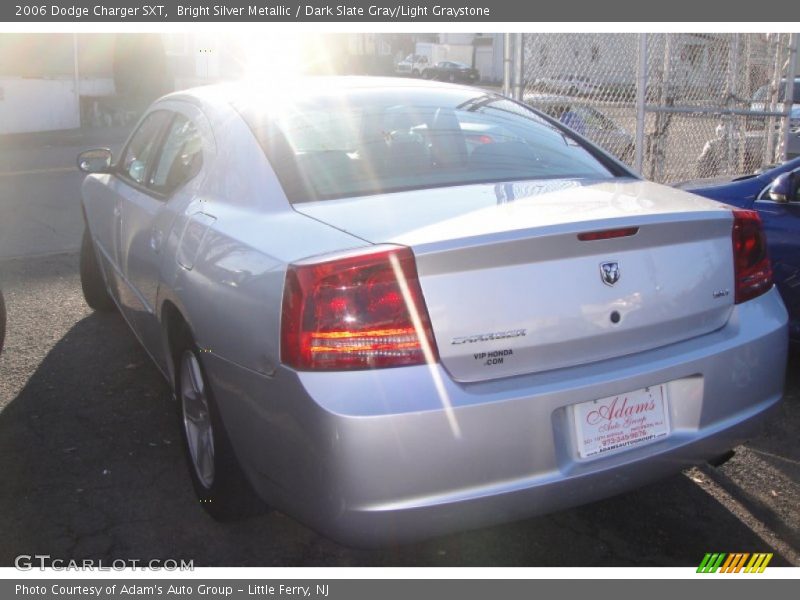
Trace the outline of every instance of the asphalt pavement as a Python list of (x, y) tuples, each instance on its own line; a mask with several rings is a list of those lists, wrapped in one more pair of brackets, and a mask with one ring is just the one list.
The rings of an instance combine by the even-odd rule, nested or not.
[(720, 467), (702, 466), (619, 497), (542, 517), (381, 550), (362, 550), (342, 547), (280, 513), (271, 512), (239, 522), (220, 524), (208, 518), (195, 499), (182, 455), (176, 410), (165, 382), (118, 314), (95, 314), (82, 302), (76, 249), (81, 229), (77, 191), (81, 177), (72, 170), (57, 171), (87, 139), (77, 143), (28, 145), (17, 154), (0, 144), (0, 166), (0, 251), (20, 258), (0, 260), (0, 281), (8, 308), (8, 334), (0, 365), (0, 563), (9, 567), (19, 554), (48, 554), (55, 558), (191, 559), (199, 566), (696, 566), (706, 552), (775, 552), (772, 565), (800, 565), (800, 361), (796, 353), (790, 361), (785, 402), (762, 435), (737, 450), (733, 459)]
[(77, 170), (76, 159), (79, 152), (92, 147), (108, 147), (118, 154), (130, 128), (115, 127), (108, 129), (89, 129), (0, 136), (0, 259), (21, 256), (42, 255), (79, 249), (83, 223), (79, 208), (80, 198), (80, 186), (84, 175)]

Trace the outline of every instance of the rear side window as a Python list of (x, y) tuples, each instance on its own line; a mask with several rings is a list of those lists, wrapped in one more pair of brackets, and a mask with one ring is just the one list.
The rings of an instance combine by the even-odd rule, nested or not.
[(157, 154), (160, 135), (170, 115), (167, 111), (160, 110), (150, 113), (143, 121), (131, 139), (123, 154), (119, 169), (123, 175), (138, 184), (145, 184), (147, 173)]
[(197, 128), (192, 121), (180, 114), (176, 114), (168, 129), (164, 142), (149, 183), (150, 187), (160, 193), (167, 195), (171, 194), (197, 174), (202, 166), (203, 157), (202, 152), (202, 138)]
[(614, 175), (600, 160), (582, 145), (526, 108), (501, 97), (460, 90), (445, 97), (405, 97), (394, 94), (348, 100), (339, 98), (329, 106), (294, 106), (264, 128), (254, 128), (291, 202), (298, 202), (472, 183), (555, 178), (608, 178)]

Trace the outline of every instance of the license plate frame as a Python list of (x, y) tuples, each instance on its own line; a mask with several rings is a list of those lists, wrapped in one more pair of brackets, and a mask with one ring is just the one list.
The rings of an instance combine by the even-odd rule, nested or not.
[(669, 400), (667, 394), (667, 384), (659, 384), (616, 395), (593, 400), (573, 405), (572, 410), (578, 455), (582, 459), (594, 458), (623, 450), (628, 450), (651, 443), (668, 436), (671, 430), (669, 418)]

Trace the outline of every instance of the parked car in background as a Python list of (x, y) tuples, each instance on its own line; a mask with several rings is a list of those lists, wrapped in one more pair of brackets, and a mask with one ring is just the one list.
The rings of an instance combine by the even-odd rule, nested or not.
[(429, 79), (454, 82), (475, 83), (480, 79), (480, 75), (477, 69), (475, 69), (463, 63), (452, 61), (441, 61), (435, 65), (427, 68), (422, 71), (422, 78)]
[(633, 135), (628, 132), (598, 110), (593, 107), (569, 97), (557, 95), (539, 94), (529, 94), (524, 97), (525, 103), (539, 110), (560, 121), (578, 133), (588, 138), (624, 162), (632, 162), (635, 148)]
[[(731, 155), (734, 163), (744, 165), (746, 170), (754, 170), (762, 164), (766, 151), (766, 145), (769, 138), (764, 128), (763, 118), (761, 122), (762, 130), (749, 130), (736, 133), (733, 138), (732, 143), (728, 128), (723, 122), (716, 127), (715, 137), (706, 142), (697, 160), (696, 175), (700, 179), (719, 175), (730, 162)], [(795, 105), (791, 110), (790, 114), (788, 144), (786, 151), (787, 161), (800, 156), (800, 105)], [(782, 132), (779, 125), (773, 133), (772, 140), (773, 148), (779, 148), (782, 143)]]
[[(773, 89), (771, 85), (767, 84), (760, 87), (754, 94), (752, 98), (750, 110), (757, 111), (761, 111), (768, 110)], [(783, 107), (779, 105), (782, 104), (786, 96), (786, 78), (782, 78), (776, 91), (777, 103), (780, 103), (776, 110), (780, 111)], [(800, 107), (800, 76), (794, 79), (793, 100), (793, 107)]]
[(800, 158), (799, 158), (762, 172), (733, 179), (727, 178), (718, 178), (702, 181), (691, 181), (678, 184), (681, 189), (745, 209), (757, 211), (764, 225), (772, 266), (774, 280), (788, 310), (790, 318), (790, 337), (800, 343)]
[(396, 65), (395, 71), (397, 75), (415, 77), (420, 77), (423, 71), (431, 67), (431, 62), (427, 56), (418, 54), (410, 54)]
[(6, 327), (6, 311), (4, 299), (3, 295), (0, 289), (0, 352), (2, 351), (4, 344), (5, 333)]
[[(768, 111), (773, 108), (780, 113), (784, 108), (784, 99), (786, 95), (786, 84), (787, 80), (782, 78), (776, 90), (771, 84), (766, 84), (757, 89), (751, 100), (750, 106), (750, 110), (755, 111)], [(764, 130), (768, 118), (759, 116), (753, 116), (746, 119), (746, 128), (748, 131), (755, 130)], [(800, 109), (800, 77), (796, 77), (794, 81), (792, 110)], [(775, 106), (771, 106), (773, 93), (775, 94)]]
[(595, 92), (597, 88), (591, 81), (589, 77), (571, 74), (567, 75), (536, 78), (533, 83), (533, 89), (542, 92), (547, 92), (556, 94), (575, 95), (589, 95)]
[(404, 542), (557, 510), (622, 492), (722, 454), (748, 437), (781, 399), (786, 361), (786, 311), (772, 283), (758, 215), (640, 179), (606, 153), (547, 116), (512, 100), (474, 87), (394, 78), (320, 78), (276, 86), (214, 85), (171, 94), (156, 102), (144, 115), (115, 163), (106, 148), (79, 155), (86, 231), (81, 256), (81, 278), (87, 303), (98, 310), (119, 309), (174, 390), (189, 469), (201, 505), (216, 518), (238, 517), (254, 491), (263, 501), (339, 541), (360, 545)]

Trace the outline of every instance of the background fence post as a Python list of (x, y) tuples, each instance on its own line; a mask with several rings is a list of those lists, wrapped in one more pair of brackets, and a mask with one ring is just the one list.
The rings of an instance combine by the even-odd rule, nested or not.
[(637, 111), (636, 116), (635, 143), (635, 158), (634, 167), (637, 172), (642, 173), (643, 169), (644, 155), (645, 123), (645, 108), (647, 84), (647, 66), (648, 62), (647, 51), (647, 33), (639, 33), (638, 61), (637, 85), (636, 90), (636, 107)]
[[(739, 61), (739, 33), (734, 33), (727, 41), (728, 56), (727, 61), (727, 80), (724, 103), (725, 107), (730, 109), (735, 108), (739, 97), (737, 84), (740, 70)], [(727, 142), (727, 167), (729, 172), (736, 173), (734, 166), (738, 164), (737, 156), (740, 152), (740, 137), (737, 126), (737, 117), (728, 114), (724, 119), (725, 123)]]
[[(775, 43), (774, 60), (769, 102), (769, 111), (776, 111), (778, 102), (782, 67), (781, 62), (782, 53), (781, 40), (781, 34), (774, 34)], [(767, 121), (767, 125), (765, 133), (766, 138), (764, 164), (774, 164), (776, 157), (776, 141), (774, 133), (776, 129), (774, 116), (770, 116)]]
[(518, 33), (514, 35), (515, 40), (514, 53), (514, 85), (513, 96), (515, 100), (522, 101), (523, 97), (523, 42), (523, 33)]
[(791, 111), (793, 103), (800, 99), (794, 97), (794, 81), (798, 74), (797, 67), (797, 59), (798, 33), (791, 33), (789, 40), (789, 58), (786, 76), (786, 84), (783, 110), (785, 114), (782, 125), (781, 132), (781, 152), (783, 161), (788, 160), (788, 149), (791, 131)]
[[(672, 114), (666, 111), (658, 111), (656, 114), (654, 131), (651, 137), (649, 170), (648, 178), (654, 181), (663, 182), (668, 141), (667, 137), (668, 131), (672, 118)], [(663, 60), (660, 85), (659, 108), (667, 108), (674, 105), (673, 67), (673, 34), (667, 33), (663, 34)]]
[(511, 67), (511, 33), (504, 33), (503, 38), (503, 94), (507, 96), (511, 96), (511, 76), (512, 72)]

